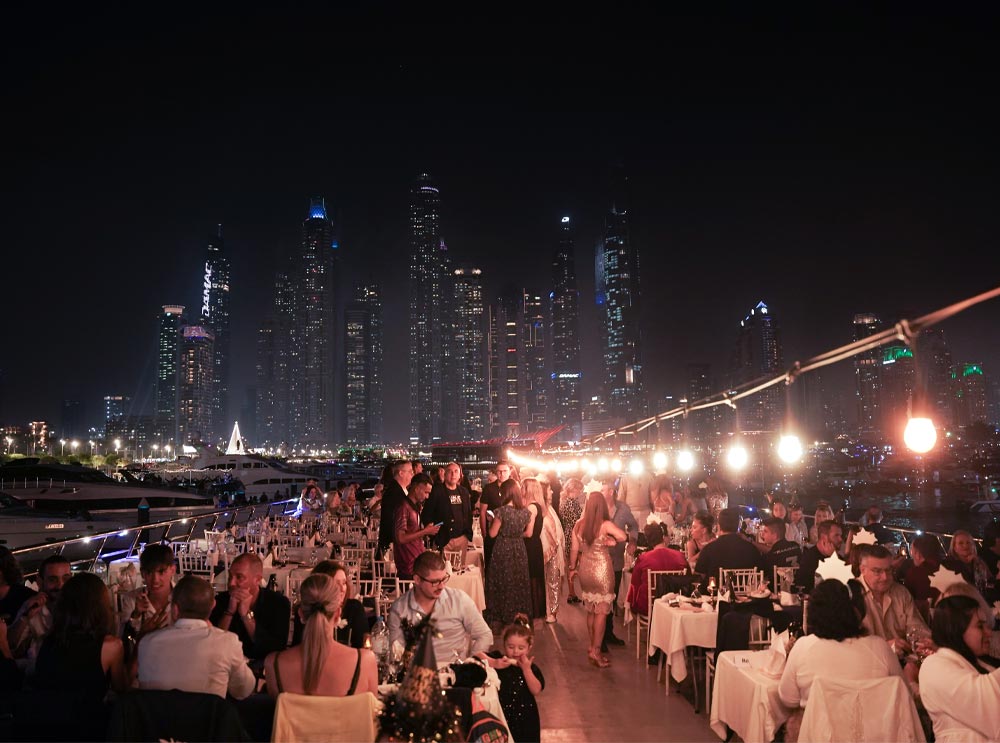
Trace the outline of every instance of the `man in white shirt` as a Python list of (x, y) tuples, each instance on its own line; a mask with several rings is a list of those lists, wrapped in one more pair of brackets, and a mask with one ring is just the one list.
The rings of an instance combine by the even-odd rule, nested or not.
[(891, 648), (899, 657), (912, 651), (907, 637), (909, 629), (915, 630), (923, 637), (930, 637), (930, 631), (917, 610), (912, 595), (906, 588), (893, 579), (891, 553), (883, 547), (875, 545), (862, 558), (860, 568), (862, 583), (865, 589), (866, 615), (863, 622), (864, 626), (871, 634), (880, 636), (888, 642)]
[(172, 602), (173, 625), (150, 633), (140, 641), (138, 649), (138, 680), (140, 689), (177, 689), (189, 692), (212, 693), (224, 698), (228, 695), (236, 699), (246, 698), (255, 689), (255, 678), (244, 657), (241, 643), (236, 634), (212, 626), (208, 619), (215, 604), (214, 593), (210, 583), (191, 575), (182, 578), (173, 589)]
[(388, 626), (390, 641), (405, 647), (402, 619), (416, 625), (429, 614), (436, 631), (433, 641), (435, 657), (440, 665), (473, 656), (493, 664), (486, 654), (493, 642), (493, 634), (474, 602), (463, 590), (444, 587), (450, 577), (441, 554), (425, 550), (414, 561), (414, 586), (394, 602), (390, 610)]

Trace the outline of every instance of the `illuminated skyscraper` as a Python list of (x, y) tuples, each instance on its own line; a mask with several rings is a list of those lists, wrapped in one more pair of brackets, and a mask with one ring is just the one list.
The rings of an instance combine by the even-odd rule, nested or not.
[(494, 406), (491, 417), (494, 421), (494, 436), (515, 437), (521, 433), (523, 398), (521, 363), (522, 358), (520, 337), (524, 292), (508, 286), (499, 296), (496, 305), (491, 309), (490, 338), (490, 351), (491, 402)]
[(933, 408), (933, 418), (936, 425), (945, 429), (952, 424), (953, 416), (951, 380), (952, 358), (943, 328), (930, 327), (922, 330), (916, 340), (917, 352), (914, 357), (926, 388), (927, 396)]
[(563, 432), (559, 437), (569, 440), (577, 440), (581, 437), (582, 408), (581, 391), (582, 379), (579, 331), (579, 293), (576, 281), (574, 239), (569, 217), (562, 217), (559, 244), (552, 262), (553, 278), (553, 289), (551, 295), (551, 343), (553, 406), (552, 423), (563, 423), (569, 430)]
[(526, 290), (522, 292), (522, 305), (520, 330), (521, 362), (520, 372), (522, 377), (521, 387), (523, 398), (521, 409), (522, 432), (530, 433), (549, 426), (549, 404), (548, 389), (551, 379), (545, 341), (545, 313), (541, 296)]
[(952, 373), (953, 383), (953, 397), (954, 423), (958, 426), (966, 426), (976, 423), (986, 423), (988, 416), (988, 407), (987, 382), (981, 363), (966, 362), (954, 365)]
[(258, 331), (256, 377), (257, 383), (256, 412), (258, 445), (276, 449), (290, 445), (290, 377), (292, 366), (292, 336), (294, 297), (287, 272), (282, 271), (276, 274), (272, 307)]
[(409, 214), (410, 262), (409, 306), (410, 324), (409, 367), (410, 402), (410, 443), (430, 444), (440, 440), (448, 312), (446, 287), (447, 255), (440, 227), (440, 192), (428, 174), (421, 174), (411, 187)]
[(598, 246), (596, 286), (598, 309), (603, 312), (604, 367), (606, 395), (611, 416), (630, 422), (641, 418), (646, 411), (642, 373), (642, 356), (640, 324), (640, 295), (638, 251), (632, 241), (624, 191), (625, 179), (620, 175), (615, 185), (614, 204), (605, 218), (605, 232), (603, 240)]
[(355, 285), (354, 299), (345, 309), (345, 359), (346, 443), (351, 444), (366, 444), (380, 442), (382, 437), (382, 315), (379, 286), (376, 282)]
[(212, 418), (214, 396), (213, 391), (214, 363), (214, 334), (210, 328), (200, 325), (183, 327), (179, 371), (178, 402), (178, 423), (179, 441), (187, 443), (205, 440)]
[(229, 418), (230, 303), (230, 259), (226, 253), (220, 224), (215, 235), (208, 240), (206, 260), (203, 267), (200, 318), (201, 325), (211, 329), (214, 335), (213, 382), (213, 394), (211, 423), (205, 436), (213, 441), (228, 434)]
[(290, 442), (312, 448), (326, 448), (334, 444), (334, 391), (335, 375), (334, 342), (336, 337), (333, 269), (336, 246), (333, 227), (322, 198), (313, 198), (307, 218), (303, 223), (301, 247), (292, 274), (292, 284), (295, 293), (290, 382)]
[[(783, 370), (783, 353), (779, 328), (775, 317), (766, 304), (762, 301), (749, 311), (746, 317), (741, 321), (734, 360), (734, 386), (762, 377), (774, 376)], [(784, 391), (778, 386), (773, 386), (739, 402), (739, 417), (741, 429), (747, 431), (777, 431), (781, 429), (784, 412)]]
[(888, 440), (898, 445), (902, 442), (902, 437), (907, 421), (916, 379), (913, 351), (901, 342), (883, 346), (880, 350), (881, 361), (880, 378), (880, 408), (881, 430)]
[(454, 391), (454, 412), (444, 436), (448, 439), (463, 441), (479, 440), (485, 437), (489, 424), (489, 386), (487, 380), (486, 318), (481, 270), (477, 268), (458, 268), (453, 271), (452, 284), (453, 291), (450, 329), (452, 350), (445, 387)]
[[(858, 431), (863, 435), (873, 435), (878, 433), (880, 424), (881, 370), (882, 354), (878, 348), (856, 355), (854, 359), (857, 402), (858, 406)], [(881, 331), (881, 323), (878, 317), (871, 313), (863, 313), (854, 315), (854, 340), (857, 341)]]
[(165, 442), (179, 440), (177, 415), (178, 411), (178, 372), (180, 341), (180, 332), (184, 307), (179, 305), (163, 305), (159, 323), (155, 423), (156, 437)]

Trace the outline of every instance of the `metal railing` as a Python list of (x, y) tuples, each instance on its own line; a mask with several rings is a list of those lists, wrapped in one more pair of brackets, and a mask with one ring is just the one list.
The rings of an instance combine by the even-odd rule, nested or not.
[(248, 523), (255, 518), (283, 515), (295, 510), (298, 504), (298, 497), (287, 500), (225, 508), (189, 516), (37, 545), (12, 550), (26, 577), (34, 577), (42, 561), (53, 555), (64, 556), (76, 570), (94, 571), (98, 563), (138, 556), (144, 544), (168, 541), (189, 541), (205, 531)]

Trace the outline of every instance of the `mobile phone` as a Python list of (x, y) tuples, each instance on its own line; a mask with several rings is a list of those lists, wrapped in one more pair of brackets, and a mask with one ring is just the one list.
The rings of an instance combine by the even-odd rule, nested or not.
[(491, 510), (487, 510), (486, 512), (487, 514), (490, 518), (494, 518), (494, 512)]
[(434, 525), (439, 527), (443, 526), (444, 522), (442, 521), (443, 522), (438, 522), (435, 524)]

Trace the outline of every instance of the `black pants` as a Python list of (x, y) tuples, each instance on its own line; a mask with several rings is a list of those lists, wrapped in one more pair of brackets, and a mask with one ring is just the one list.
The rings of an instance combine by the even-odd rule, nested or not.
[(605, 627), (605, 631), (604, 635), (605, 641), (610, 637), (613, 636), (615, 608), (617, 605), (617, 598), (623, 573), (623, 570), (615, 570), (615, 578), (614, 591), (615, 597), (612, 602), (612, 610), (608, 615)]

